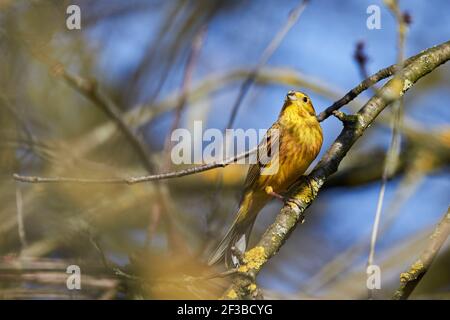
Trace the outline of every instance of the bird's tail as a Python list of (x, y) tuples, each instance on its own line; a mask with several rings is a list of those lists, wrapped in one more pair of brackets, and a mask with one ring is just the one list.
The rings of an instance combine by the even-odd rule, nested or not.
[(256, 204), (249, 195), (243, 199), (240, 205), (235, 220), (230, 228), (215, 250), (213, 251), (208, 260), (208, 265), (212, 265), (217, 263), (224, 259), (227, 267), (235, 267), (239, 261), (237, 259), (233, 254), (231, 249), (234, 245), (240, 252), (245, 252), (247, 247), (251, 231), (255, 222), (257, 214), (264, 204), (265, 203)]

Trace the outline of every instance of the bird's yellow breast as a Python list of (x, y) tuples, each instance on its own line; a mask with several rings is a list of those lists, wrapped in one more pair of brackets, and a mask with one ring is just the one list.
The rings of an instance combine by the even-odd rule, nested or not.
[(314, 119), (318, 123), (306, 123), (302, 122), (293, 124), (286, 127), (281, 124), (280, 129), (279, 151), (276, 157), (272, 161), (278, 161), (278, 169), (274, 174), (262, 175), (260, 177), (261, 181), (260, 188), (264, 189), (268, 186), (272, 187), (274, 191), (280, 193), (285, 192), (290, 185), (301, 175), (305, 172), (311, 163), (316, 157), (320, 150), (322, 143), (322, 131), (318, 122)]
[[(321, 127), (316, 117), (314, 108), (308, 96), (300, 92), (290, 91), (287, 96), (285, 102), (278, 118), (269, 131), (264, 140), (260, 143), (260, 147), (268, 147), (273, 151), (272, 158), (267, 165), (252, 165), (249, 170), (245, 184), (243, 197), (242, 197), (237, 221), (252, 221), (261, 209), (271, 198), (269, 190), (282, 195), (296, 179), (303, 175), (311, 163), (317, 156), (321, 148), (323, 139)], [(273, 142), (273, 130), (277, 131), (278, 147), (274, 152), (270, 146)], [(273, 164), (278, 168), (273, 170)]]

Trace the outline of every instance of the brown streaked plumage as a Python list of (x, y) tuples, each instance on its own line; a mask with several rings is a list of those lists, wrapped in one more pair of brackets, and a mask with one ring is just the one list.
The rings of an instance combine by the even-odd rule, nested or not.
[[(219, 262), (224, 256), (226, 266), (236, 265), (236, 260), (232, 254), (231, 249), (234, 245), (242, 251), (246, 248), (253, 225), (257, 215), (272, 197), (267, 191), (270, 190), (278, 194), (283, 194), (296, 179), (305, 172), (311, 163), (319, 153), (323, 141), (322, 130), (316, 118), (315, 111), (310, 99), (305, 93), (291, 91), (287, 94), (284, 104), (277, 120), (268, 131), (259, 145), (260, 150), (270, 149), (273, 153), (270, 162), (265, 165), (259, 164), (254, 164), (250, 166), (244, 186), (243, 194), (236, 217), (231, 227), (209, 259), (209, 265)], [(272, 174), (264, 174), (271, 170), (278, 160), (278, 170)], [(278, 148), (271, 148), (276, 145), (278, 141)]]

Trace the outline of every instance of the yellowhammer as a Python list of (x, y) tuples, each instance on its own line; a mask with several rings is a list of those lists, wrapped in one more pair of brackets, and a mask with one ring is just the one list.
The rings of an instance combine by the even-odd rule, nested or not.
[[(268, 131), (258, 147), (273, 153), (271, 157), (271, 162), (265, 165), (259, 162), (250, 166), (244, 186), (244, 190), (236, 217), (231, 227), (208, 261), (209, 265), (217, 263), (224, 257), (227, 267), (237, 264), (237, 259), (233, 256), (231, 248), (234, 246), (243, 252), (246, 248), (253, 225), (259, 212), (274, 195), (285, 193), (290, 185), (301, 175), (305, 172), (311, 163), (317, 156), (321, 148), (323, 139), (322, 130), (316, 118), (315, 110), (308, 96), (302, 92), (288, 91), (284, 104), (277, 120)], [(278, 170), (271, 172), (266, 171), (276, 161), (278, 165)], [(274, 143), (274, 132), (276, 132), (278, 148), (271, 148)]]

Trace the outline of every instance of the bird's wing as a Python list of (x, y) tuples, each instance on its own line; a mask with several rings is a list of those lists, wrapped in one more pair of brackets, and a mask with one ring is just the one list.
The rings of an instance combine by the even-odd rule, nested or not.
[(279, 141), (280, 130), (281, 130), (279, 123), (274, 123), (269, 130), (268, 130), (258, 146), (258, 158), (256, 159), (262, 160), (256, 163), (251, 165), (249, 168), (246, 179), (244, 185), (244, 195), (248, 190), (252, 189), (254, 185), (258, 182), (262, 169), (270, 164), (270, 162), (265, 165), (264, 159), (260, 159), (264, 154), (268, 155), (272, 160), (278, 157), (280, 139)]

